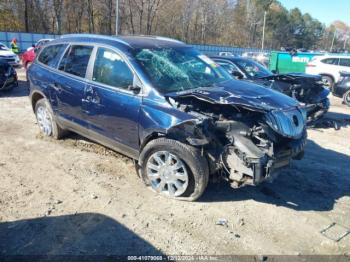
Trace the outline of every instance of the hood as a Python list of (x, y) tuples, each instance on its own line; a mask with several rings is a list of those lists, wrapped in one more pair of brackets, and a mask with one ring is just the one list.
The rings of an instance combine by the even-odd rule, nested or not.
[(11, 57), (15, 56), (15, 52), (14, 54), (11, 50), (0, 50), (0, 57), (3, 56), (7, 57)]
[(322, 77), (319, 75), (314, 75), (302, 73), (286, 73), (284, 74), (274, 74), (269, 76), (263, 77), (258, 78), (258, 79), (271, 80), (293, 80), (306, 79), (314, 81), (322, 81)]
[(231, 80), (212, 87), (205, 87), (184, 91), (169, 93), (164, 96), (176, 99), (178, 97), (192, 97), (212, 103), (219, 104), (231, 104), (235, 106), (241, 106), (250, 109), (262, 111), (283, 110), (289, 109), (298, 106), (298, 102), (295, 100), (279, 92), (259, 86), (255, 84), (247, 82), (235, 80)]

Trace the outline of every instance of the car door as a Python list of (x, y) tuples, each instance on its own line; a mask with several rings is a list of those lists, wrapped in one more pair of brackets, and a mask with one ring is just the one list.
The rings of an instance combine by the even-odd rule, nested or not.
[(53, 84), (56, 91), (57, 112), (61, 120), (71, 122), (65, 124), (71, 124), (73, 128), (78, 128), (81, 126), (87, 128), (86, 120), (82, 111), (82, 103), (84, 96), (84, 91), (87, 83), (85, 77), (92, 51), (94, 47), (90, 45), (71, 45), (66, 51), (57, 69), (61, 72), (57, 76)]
[(317, 68), (316, 72), (319, 74), (324, 75), (329, 75), (333, 76), (336, 81), (339, 77), (339, 73), (340, 69), (339, 64), (339, 58), (333, 57), (327, 57), (329, 58), (322, 59), (318, 65), (317, 64)]
[(132, 70), (120, 53), (108, 48), (100, 47), (94, 53), (95, 59), (90, 74), (90, 80), (85, 89), (83, 110), (91, 130), (98, 141), (120, 148), (127, 154), (132, 155), (138, 151), (139, 145), (138, 128), (139, 112), (141, 104), (141, 96), (130, 91), (130, 87), (134, 86), (134, 78), (136, 78)]

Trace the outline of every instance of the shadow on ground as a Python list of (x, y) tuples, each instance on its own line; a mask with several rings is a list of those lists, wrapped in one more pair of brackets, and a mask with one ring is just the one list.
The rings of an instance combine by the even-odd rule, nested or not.
[(346, 114), (334, 112), (328, 112), (326, 115), (315, 123), (312, 123), (309, 128), (311, 129), (315, 129), (320, 130), (328, 128), (341, 129), (341, 128), (350, 126), (350, 114)]
[(215, 184), (211, 183), (203, 196), (199, 201), (204, 202), (238, 201), (252, 199), (259, 202), (267, 203), (278, 206), (282, 206), (296, 210), (303, 211), (327, 211), (332, 210), (334, 205), (337, 200), (343, 197), (350, 196), (350, 170), (349, 166), (350, 160), (350, 156), (332, 150), (324, 149), (309, 139), (304, 159), (300, 161), (293, 161), (291, 168), (283, 172), (271, 183), (266, 182), (256, 187), (249, 186), (238, 189), (231, 188), (228, 183), (222, 182)]
[(0, 91), (0, 99), (4, 97), (24, 97), (29, 95), (29, 91), (28, 86), (26, 81), (18, 81), (18, 87), (14, 87), (13, 89), (4, 91)]
[(134, 233), (115, 220), (100, 214), (90, 213), (84, 213), (80, 214), (53, 217), (45, 217), (33, 219), (22, 220), (11, 222), (0, 223), (0, 255), (131, 255), (162, 255), (157, 249)]

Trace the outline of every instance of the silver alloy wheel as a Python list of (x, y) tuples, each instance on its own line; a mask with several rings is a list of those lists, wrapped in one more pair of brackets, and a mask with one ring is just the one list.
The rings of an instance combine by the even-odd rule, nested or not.
[(325, 86), (329, 88), (331, 88), (332, 83), (330, 78), (327, 76), (322, 76), (322, 81)]
[(146, 167), (147, 176), (150, 182), (152, 189), (159, 193), (172, 197), (177, 197), (183, 194), (186, 190), (188, 186), (189, 182), (189, 178), (187, 169), (183, 161), (181, 160), (175, 155), (167, 151), (158, 151), (152, 155), (148, 160)]
[(346, 105), (350, 106), (350, 89), (345, 95), (344, 97), (344, 101)]
[(48, 109), (42, 106), (39, 106), (36, 112), (36, 116), (38, 124), (41, 130), (45, 135), (50, 136), (52, 133), (52, 122), (51, 115), (48, 111)]

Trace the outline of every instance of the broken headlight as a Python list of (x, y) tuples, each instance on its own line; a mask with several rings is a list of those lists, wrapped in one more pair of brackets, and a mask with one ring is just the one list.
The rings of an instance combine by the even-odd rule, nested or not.
[(305, 109), (299, 108), (295, 109), (286, 111), (274, 111), (270, 112), (265, 115), (266, 123), (276, 132), (285, 137), (292, 138), (299, 138), (303, 133), (305, 128), (306, 118), (306, 113)]

